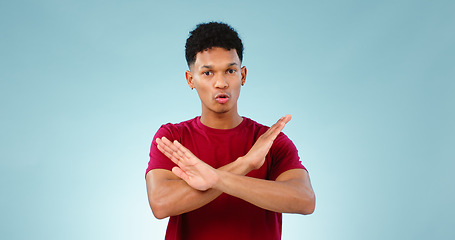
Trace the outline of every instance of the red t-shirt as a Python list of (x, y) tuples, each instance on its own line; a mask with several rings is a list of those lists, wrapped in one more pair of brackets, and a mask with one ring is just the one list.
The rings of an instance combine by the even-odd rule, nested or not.
[[(223, 193), (213, 201), (200, 208), (184, 214), (170, 217), (166, 233), (166, 239), (192, 239), (201, 240), (208, 239), (213, 240), (234, 239), (239, 240), (259, 239), (263, 240), (272, 239), (281, 239), (281, 227), (282, 217), (281, 213), (273, 212), (260, 208), (243, 200)], [(157, 149), (157, 145), (155, 139), (164, 136), (172, 141), (177, 140), (199, 158), (215, 168), (221, 167), (246, 154), (257, 140), (268, 128), (244, 116), (242, 123), (232, 129), (215, 129), (207, 127), (200, 122), (200, 117), (195, 118), (178, 124), (167, 124), (162, 126), (155, 135), (151, 145), (150, 156), (147, 172), (153, 169), (165, 169), (170, 171), (176, 165)], [(289, 138), (281, 132), (274, 142), (261, 168), (250, 172), (247, 176), (274, 181), (281, 173), (291, 169), (306, 169), (300, 162), (297, 149)]]

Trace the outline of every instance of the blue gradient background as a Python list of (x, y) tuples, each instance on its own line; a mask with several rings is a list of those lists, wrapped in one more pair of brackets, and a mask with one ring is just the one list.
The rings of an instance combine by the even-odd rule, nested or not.
[(245, 64), (248, 68), (248, 76), (239, 101), (239, 113), (269, 126), (287, 112), (294, 117), (284, 131), (298, 147), (304, 164), (309, 170), (318, 201), (315, 213), (309, 216), (284, 214), (283, 239), (455, 239), (454, 224), (455, 180), (452, 173), (455, 168), (455, 83), (455, 1), (449, 1), (211, 1), (50, 1), (18, 1), (0, 2), (0, 120), (1, 166), (0, 231), (3, 239), (163, 239), (167, 220), (155, 220), (148, 206), (144, 176), (152, 137), (161, 124), (185, 120), (200, 114), (200, 104), (196, 92), (190, 90), (185, 81), (184, 44), (189, 31), (199, 22), (214, 20), (225, 21), (237, 29), (245, 44)]

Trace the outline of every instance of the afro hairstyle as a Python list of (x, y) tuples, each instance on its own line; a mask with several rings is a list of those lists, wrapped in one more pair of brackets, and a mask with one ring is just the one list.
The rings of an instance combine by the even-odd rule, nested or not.
[(185, 54), (187, 63), (189, 67), (195, 62), (197, 53), (209, 49), (213, 47), (218, 47), (223, 48), (227, 50), (235, 49), (241, 62), (243, 58), (243, 50), (244, 50), (242, 42), (237, 33), (232, 27), (224, 23), (220, 22), (210, 22), (208, 23), (204, 23), (198, 24), (196, 28), (192, 31), (190, 33), (185, 46)]

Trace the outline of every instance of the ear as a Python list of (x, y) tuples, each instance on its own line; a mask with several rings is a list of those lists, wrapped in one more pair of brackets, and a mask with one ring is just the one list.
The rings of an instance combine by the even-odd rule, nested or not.
[(242, 87), (245, 83), (247, 74), (247, 69), (244, 65), (241, 69), (241, 77), (242, 75), (241, 82)]
[(187, 82), (188, 86), (192, 89), (194, 88), (193, 79), (193, 77), (191, 71), (187, 70), (185, 73), (185, 75)]

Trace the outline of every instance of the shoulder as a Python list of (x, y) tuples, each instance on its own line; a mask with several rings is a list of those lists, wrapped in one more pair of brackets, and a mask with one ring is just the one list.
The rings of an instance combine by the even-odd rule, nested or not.
[(160, 129), (158, 130), (165, 129), (171, 131), (178, 131), (184, 129), (197, 127), (197, 123), (196, 122), (198, 117), (195, 117), (195, 118), (178, 123), (168, 123), (161, 125)]
[(156, 134), (155, 138), (164, 136), (173, 138), (174, 139), (178, 139), (177, 135), (178, 136), (181, 135), (183, 132), (194, 129), (198, 126), (196, 122), (198, 117), (195, 117), (195, 118), (178, 123), (168, 123), (161, 125)]
[[(256, 122), (256, 121), (246, 117), (244, 117), (246, 121), (245, 127), (254, 130), (255, 134), (257, 134), (257, 137), (261, 136), (261, 135), (267, 131), (270, 127), (260, 123)], [(274, 142), (282, 142), (284, 143), (289, 142), (293, 143), (292, 142), (283, 132), (280, 132)]]
[(256, 121), (246, 117), (244, 117), (245, 124), (243, 125), (244, 127), (245, 128), (253, 130), (255, 133), (259, 134), (259, 136), (261, 135), (269, 129), (269, 127), (260, 123), (256, 122)]

